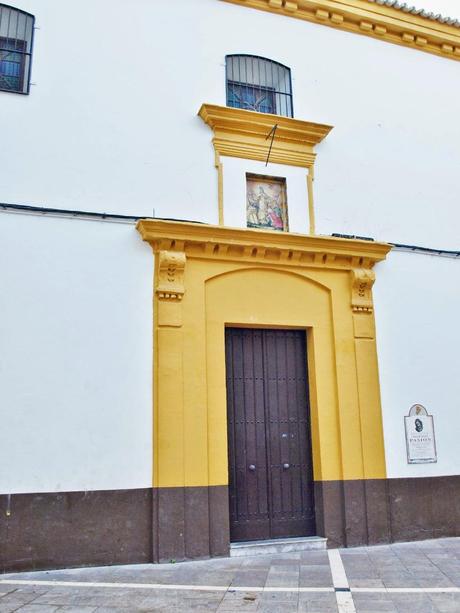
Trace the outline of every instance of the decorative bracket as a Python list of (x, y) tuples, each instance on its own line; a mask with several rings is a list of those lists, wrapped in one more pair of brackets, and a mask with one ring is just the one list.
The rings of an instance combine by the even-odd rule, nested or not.
[(372, 289), (375, 279), (375, 274), (373, 270), (361, 268), (351, 270), (352, 280), (352, 302), (351, 304), (353, 312), (358, 313), (373, 313)]
[(156, 291), (157, 296), (160, 300), (181, 301), (185, 292), (184, 281), (184, 276), (186, 260), (186, 256), (184, 252), (163, 251), (158, 252), (158, 277)]

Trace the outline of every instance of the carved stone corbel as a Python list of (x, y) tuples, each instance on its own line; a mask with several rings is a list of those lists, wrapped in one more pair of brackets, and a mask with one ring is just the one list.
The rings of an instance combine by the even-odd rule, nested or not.
[(181, 301), (185, 292), (184, 281), (184, 277), (186, 257), (184, 252), (160, 251), (158, 254), (158, 272), (156, 292), (158, 299), (170, 301)]
[(354, 337), (358, 343), (358, 339), (371, 339), (375, 338), (375, 329), (373, 313), (372, 287), (375, 281), (375, 274), (372, 270), (360, 268), (351, 270), (351, 305), (353, 312)]
[(352, 277), (352, 296), (351, 305), (354, 313), (358, 313), (362, 312), (367, 313), (372, 313), (373, 311), (372, 288), (375, 281), (375, 274), (372, 270), (359, 268), (361, 269), (352, 269), (351, 273)]

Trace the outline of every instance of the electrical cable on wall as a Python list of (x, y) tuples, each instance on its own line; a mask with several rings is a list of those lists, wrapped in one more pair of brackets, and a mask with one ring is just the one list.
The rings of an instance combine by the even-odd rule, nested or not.
[[(202, 224), (204, 223), (199, 221), (170, 218), (142, 216), (134, 216), (110, 213), (104, 213), (88, 211), (61, 209), (28, 205), (20, 205), (16, 204), (0, 203), (0, 211), (7, 212), (14, 212), (26, 214), (45, 215), (70, 218), (81, 218), (81, 219), (134, 224), (141, 219), (158, 219), (160, 220)], [(410, 245), (388, 241), (384, 241), (393, 246), (394, 250), (451, 258), (455, 259), (460, 258), (460, 251), (454, 250), (446, 250), (414, 245)], [(332, 233), (331, 237), (355, 240), (375, 241), (375, 238), (339, 233)]]

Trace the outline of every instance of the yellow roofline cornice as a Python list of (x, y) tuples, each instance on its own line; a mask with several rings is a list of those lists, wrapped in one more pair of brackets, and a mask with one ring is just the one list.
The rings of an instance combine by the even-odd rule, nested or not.
[(213, 142), (216, 152), (221, 155), (265, 161), (269, 150), (270, 142), (267, 137), (276, 124), (276, 133), (270, 154), (270, 162), (303, 167), (311, 167), (315, 159), (314, 146), (322, 141), (331, 130), (331, 126), (275, 115), (234, 108), (208, 104), (202, 104), (198, 114), (213, 131), (214, 135)]
[(460, 60), (460, 29), (451, 25), (376, 3), (371, 3), (366, 0), (221, 0), (230, 3), (292, 17), (375, 38), (388, 42), (412, 48), (451, 59)]
[(188, 258), (214, 258), (270, 264), (282, 263), (286, 265), (341, 269), (370, 268), (377, 262), (383, 260), (391, 249), (391, 245), (379, 242), (321, 236), (314, 236), (253, 229), (243, 229), (184, 222), (145, 219), (138, 222), (137, 227), (144, 241), (149, 242), (156, 253), (164, 251), (177, 251), (185, 253)]

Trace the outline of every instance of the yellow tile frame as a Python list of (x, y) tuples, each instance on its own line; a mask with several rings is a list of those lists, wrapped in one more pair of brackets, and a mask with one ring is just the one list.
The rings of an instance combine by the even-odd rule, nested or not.
[(373, 265), (384, 259), (391, 247), (387, 244), (363, 241), (153, 220), (143, 220), (138, 223), (139, 234), (152, 246), (155, 258), (154, 305), (154, 487), (182, 487), (224, 485), (228, 483), (224, 329), (226, 325), (306, 329), (307, 337), (312, 425), (314, 476), (316, 481), (385, 478), (386, 473), (372, 297)]

